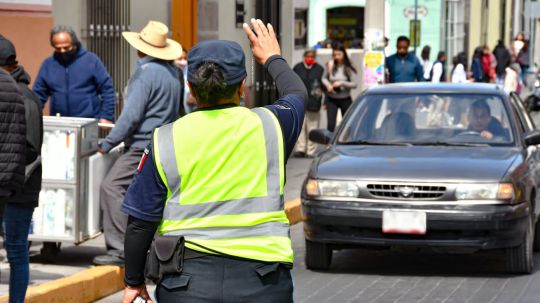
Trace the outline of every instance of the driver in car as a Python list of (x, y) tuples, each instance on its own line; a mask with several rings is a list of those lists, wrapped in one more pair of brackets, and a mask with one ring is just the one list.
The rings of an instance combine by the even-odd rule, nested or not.
[(491, 115), (491, 109), (487, 102), (483, 100), (478, 100), (473, 103), (469, 111), (469, 127), (468, 127), (470, 131), (478, 132), (480, 136), (486, 139), (491, 140), (495, 137), (501, 137), (505, 136), (505, 132), (503, 127), (499, 120), (492, 116)]

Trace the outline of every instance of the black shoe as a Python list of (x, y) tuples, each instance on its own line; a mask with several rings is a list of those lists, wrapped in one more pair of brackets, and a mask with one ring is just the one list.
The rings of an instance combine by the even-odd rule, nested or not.
[(117, 266), (124, 267), (125, 265), (124, 259), (117, 256), (109, 255), (100, 255), (95, 257), (94, 256), (93, 263), (96, 265), (113, 265)]
[(294, 152), (293, 155), (294, 157), (299, 158), (303, 158), (307, 155), (303, 152)]

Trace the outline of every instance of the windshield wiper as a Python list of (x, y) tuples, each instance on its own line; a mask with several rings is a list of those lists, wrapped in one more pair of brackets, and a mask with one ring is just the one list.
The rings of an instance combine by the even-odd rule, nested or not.
[(454, 142), (441, 141), (437, 141), (435, 142), (414, 142), (413, 145), (430, 146), (454, 146), (475, 147), (486, 147), (491, 145), (484, 143), (474, 143)]
[(412, 146), (412, 144), (407, 142), (394, 142), (390, 141), (386, 142), (375, 141), (361, 140), (357, 140), (355, 141), (351, 141), (339, 142), (336, 144), (345, 145), (371, 145), (392, 146)]

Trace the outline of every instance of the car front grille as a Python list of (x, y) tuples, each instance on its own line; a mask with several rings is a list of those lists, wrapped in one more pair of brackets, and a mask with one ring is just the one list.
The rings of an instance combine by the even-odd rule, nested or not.
[(368, 184), (367, 188), (370, 194), (375, 197), (380, 198), (400, 199), (409, 200), (413, 199), (418, 200), (431, 200), (439, 198), (443, 196), (446, 191), (446, 187), (442, 186), (414, 185), (408, 184)]

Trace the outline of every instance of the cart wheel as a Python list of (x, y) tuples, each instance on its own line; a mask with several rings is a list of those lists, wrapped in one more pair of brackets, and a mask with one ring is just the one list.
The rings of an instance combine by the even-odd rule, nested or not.
[(44, 262), (48, 263), (52, 263), (56, 261), (57, 257), (60, 252), (61, 243), (53, 242), (44, 242), (41, 251), (41, 258)]

